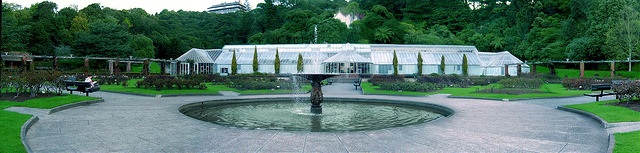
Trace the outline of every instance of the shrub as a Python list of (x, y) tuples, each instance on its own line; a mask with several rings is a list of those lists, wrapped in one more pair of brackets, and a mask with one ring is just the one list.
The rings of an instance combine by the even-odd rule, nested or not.
[(503, 79), (497, 82), (501, 84), (503, 88), (510, 88), (529, 89), (537, 89), (541, 87), (543, 83), (542, 80), (538, 79), (522, 78), (510, 78), (506, 79)]
[(423, 92), (441, 89), (444, 88), (444, 85), (440, 85), (432, 83), (427, 83), (407, 82), (383, 82), (379, 83), (380, 88), (384, 90), (395, 90), (412, 91)]
[(617, 78), (619, 77), (609, 78), (605, 77), (605, 78), (592, 77), (590, 78), (575, 78), (571, 79), (569, 78), (565, 78), (562, 82), (563, 87), (567, 89), (586, 90), (591, 90), (591, 85), (594, 84), (611, 84), (611, 80), (624, 80), (624, 78)]
[(616, 83), (612, 84), (612, 89), (618, 96), (620, 100), (625, 99), (629, 100), (633, 98), (640, 98), (640, 81), (624, 81), (626, 82)]
[[(294, 83), (290, 80), (278, 79), (276, 76), (272, 75), (253, 76), (249, 75), (236, 75), (234, 76), (230, 76), (227, 86), (233, 88), (244, 90), (250, 90), (273, 89), (286, 89), (290, 90), (299, 89), (301, 84), (305, 83)], [(301, 80), (303, 79), (298, 79)]]
[(463, 77), (456, 75), (431, 75), (427, 76), (418, 77), (416, 82), (425, 83), (430, 83), (441, 84), (452, 87), (459, 87), (466, 88), (470, 86), (478, 85), (483, 86), (488, 85), (492, 83), (495, 83), (502, 79), (502, 77)]
[(124, 76), (108, 76), (104, 77), (100, 76), (101, 77), (96, 77), (96, 80), (98, 80), (98, 84), (105, 85), (113, 85), (111, 84), (119, 85), (129, 80)]
[(174, 77), (168, 76), (150, 76), (139, 82), (136, 85), (137, 88), (155, 88), (156, 90), (169, 89), (174, 89), (174, 87), (177, 87), (177, 89), (187, 89), (191, 88), (206, 89), (206, 85), (202, 84), (202, 80), (192, 79), (179, 79)]
[(404, 75), (383, 75), (375, 74), (374, 76), (373, 74), (369, 80), (374, 86), (378, 86), (380, 84), (378, 83), (386, 82), (384, 83), (397, 82), (404, 82)]

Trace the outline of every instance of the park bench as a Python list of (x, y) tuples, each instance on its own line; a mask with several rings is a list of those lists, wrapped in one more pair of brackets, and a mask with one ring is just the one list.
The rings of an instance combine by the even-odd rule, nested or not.
[(355, 90), (357, 90), (360, 85), (361, 87), (361, 79), (359, 79), (353, 82), (355, 83), (353, 85), (355, 86)]
[(594, 84), (591, 86), (591, 90), (594, 91), (600, 90), (601, 91), (600, 93), (596, 93), (584, 94), (585, 96), (596, 97), (596, 101), (599, 101), (599, 98), (604, 96), (611, 95), (615, 95), (615, 93), (613, 92), (606, 92), (605, 94), (604, 90), (611, 90), (611, 84)]
[(66, 82), (65, 80), (65, 89), (68, 91), (70, 91), (70, 94), (73, 94), (73, 91), (78, 91), (86, 94), (87, 97), (88, 95), (88, 94), (92, 92), (98, 91), (100, 90), (100, 86), (96, 83), (95, 85), (94, 83), (94, 87), (91, 87), (91, 83), (90, 82), (78, 81), (71, 81), (67, 80)]
[(327, 83), (328, 85), (332, 85), (333, 82), (334, 84), (334, 80), (332, 79), (327, 79)]

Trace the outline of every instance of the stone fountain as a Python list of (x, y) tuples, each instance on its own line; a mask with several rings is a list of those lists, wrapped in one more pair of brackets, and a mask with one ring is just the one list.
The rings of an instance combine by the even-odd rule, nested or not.
[(311, 85), (312, 87), (310, 99), (311, 105), (311, 110), (310, 108), (311, 113), (316, 114), (322, 114), (322, 109), (323, 95), (321, 87), (321, 81), (331, 77), (337, 76), (339, 75), (333, 74), (296, 74), (296, 75), (304, 78), (310, 81), (311, 81)]

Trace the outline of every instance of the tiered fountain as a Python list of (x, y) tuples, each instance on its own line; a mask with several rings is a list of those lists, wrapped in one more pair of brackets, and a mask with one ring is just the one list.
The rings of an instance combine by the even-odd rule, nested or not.
[(331, 77), (338, 76), (334, 74), (297, 74), (297, 76), (300, 76), (310, 81), (311, 81), (312, 91), (311, 89), (311, 94), (310, 98), (311, 106), (310, 112), (314, 114), (322, 114), (322, 103), (324, 99), (323, 96), (321, 85), (321, 81)]

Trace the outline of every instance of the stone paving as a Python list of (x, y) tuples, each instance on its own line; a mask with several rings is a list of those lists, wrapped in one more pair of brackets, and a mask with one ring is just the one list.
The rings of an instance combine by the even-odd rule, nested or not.
[(92, 93), (91, 95), (104, 98), (105, 102), (72, 108), (49, 115), (39, 114), (40, 119), (27, 134), (27, 142), (35, 152), (427, 152), (606, 152), (609, 143), (607, 131), (597, 122), (591, 118), (545, 106), (541, 106), (534, 103), (548, 103), (559, 104), (566, 99), (519, 102), (509, 102), (468, 99), (450, 99), (443, 95), (435, 95), (427, 97), (412, 97), (348, 94), (343, 93), (356, 91), (351, 84), (334, 84), (323, 88), (326, 97), (385, 99), (401, 100), (432, 103), (448, 107), (456, 111), (455, 115), (424, 124), (371, 131), (349, 132), (295, 132), (264, 130), (249, 130), (227, 127), (193, 119), (179, 113), (178, 108), (185, 104), (209, 100), (243, 98), (307, 97), (309, 94), (286, 95), (222, 96), (172, 97), (155, 98), (103, 92)]

